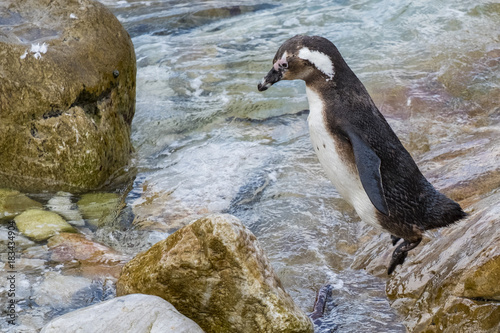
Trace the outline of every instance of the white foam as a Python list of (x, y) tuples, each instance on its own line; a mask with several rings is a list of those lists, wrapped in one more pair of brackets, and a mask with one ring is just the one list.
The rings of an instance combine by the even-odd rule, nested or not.
[(298, 57), (302, 59), (307, 60), (313, 64), (316, 68), (328, 76), (330, 81), (334, 77), (334, 69), (333, 64), (329, 56), (319, 51), (311, 51), (308, 47), (304, 47), (298, 52)]

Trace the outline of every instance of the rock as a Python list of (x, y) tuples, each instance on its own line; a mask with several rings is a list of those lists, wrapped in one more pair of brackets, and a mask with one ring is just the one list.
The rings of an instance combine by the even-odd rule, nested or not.
[(109, 247), (86, 238), (84, 235), (72, 233), (61, 233), (50, 238), (47, 244), (51, 253), (50, 259), (55, 262), (71, 262), (76, 263), (65, 270), (66, 274), (81, 275), (88, 277), (110, 277), (118, 278), (121, 269), (128, 258)]
[(60, 232), (76, 232), (76, 230), (61, 217), (57, 214), (52, 212), (36, 209), (30, 209), (17, 216), (14, 220), (19, 231), (24, 235), (35, 241), (42, 241)]
[(168, 302), (156, 296), (136, 294), (116, 298), (71, 312), (56, 318), (51, 321), (42, 329), (41, 333), (78, 332), (85, 332), (106, 333), (111, 332), (134, 333), (139, 332), (162, 333), (172, 332), (173, 333), (203, 333), (203, 331), (196, 323), (182, 315)]
[(441, 230), (441, 236), (434, 237), (408, 258), (404, 265), (397, 269), (394, 275), (387, 284), (387, 292), (393, 307), (399, 310), (405, 317), (405, 324), (410, 332), (457, 332), (467, 328), (467, 332), (500, 332), (500, 289), (498, 281), (500, 276), (500, 230), (497, 223), (500, 212), (500, 193), (497, 192), (477, 202), (472, 208), (473, 212), (468, 219), (451, 227)]
[(47, 206), (50, 210), (55, 212), (62, 216), (71, 224), (77, 226), (84, 226), (85, 222), (82, 216), (78, 210), (76, 205), (71, 200), (71, 194), (66, 192), (59, 192), (48, 201)]
[(254, 235), (234, 217), (229, 215), (212, 215), (201, 219), (179, 230), (147, 251), (138, 255), (125, 266), (117, 284), (117, 295), (124, 295), (134, 293), (157, 295), (170, 302), (182, 313), (196, 322), (207, 332), (313, 332), (313, 326), (310, 320), (285, 291)]
[(16, 252), (30, 247), (35, 245), (35, 243), (27, 238), (14, 231), (14, 237), (11, 235), (13, 234), (8, 232), (13, 230), (11, 230), (6, 229), (2, 228), (0, 230), (0, 246), (2, 246), (2, 248), (7, 249), (9, 242), (12, 242), (14, 239)]
[(12, 219), (17, 215), (28, 209), (37, 208), (43, 208), (42, 204), (29, 198), (25, 195), (16, 190), (4, 189), (0, 189), (0, 220), (5, 219)]
[(61, 190), (75, 192), (99, 188), (109, 179), (128, 163), (131, 150), (130, 127), (135, 110), (135, 87), (136, 65), (134, 49), (130, 37), (113, 14), (97, 1), (89, 0), (21, 0), (7, 0), (0, 3), (0, 74), (2, 81), (0, 88), (0, 105), (2, 109), (0, 116), (0, 185), (32, 192)]
[(34, 292), (34, 298), (36, 303), (41, 306), (62, 307), (66, 307), (72, 304), (74, 295), (81, 290), (85, 288), (91, 288), (92, 280), (83, 277), (71, 276), (65, 276), (55, 272), (51, 271), (46, 273), (44, 281), (38, 286)]
[(117, 193), (111, 193), (102, 192), (98, 193), (89, 193), (82, 195), (80, 199), (77, 204), (80, 211), (84, 218), (88, 220), (89, 223), (95, 226), (98, 226), (99, 220), (105, 215), (107, 215), (114, 210), (118, 210), (118, 208), (120, 197)]

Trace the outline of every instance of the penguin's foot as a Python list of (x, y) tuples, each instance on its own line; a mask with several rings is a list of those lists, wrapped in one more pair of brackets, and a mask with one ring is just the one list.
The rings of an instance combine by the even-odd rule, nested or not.
[[(406, 240), (399, 245), (393, 252), (391, 261), (387, 272), (390, 276), (395, 269), (397, 265), (399, 265), (403, 264), (407, 256), (407, 252), (413, 249), (417, 246), (418, 246), (422, 239), (423, 238), (420, 238), (413, 242)], [(393, 239), (393, 245), (394, 243), (394, 237)]]
[(325, 311), (328, 298), (331, 298), (332, 287), (333, 286), (329, 284), (324, 286), (318, 291), (314, 305), (314, 307), (313, 311), (309, 316), (311, 319), (316, 325), (320, 325), (323, 316)]
[(391, 235), (392, 246), (393, 245), (394, 247), (401, 238), (393, 235)]

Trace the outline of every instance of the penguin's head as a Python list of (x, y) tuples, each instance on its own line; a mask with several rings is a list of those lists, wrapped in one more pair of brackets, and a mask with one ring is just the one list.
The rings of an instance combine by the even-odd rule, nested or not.
[(298, 35), (291, 38), (281, 45), (276, 54), (273, 60), (273, 67), (258, 85), (258, 90), (261, 91), (267, 90), (273, 84), (281, 80), (291, 80), (300, 79), (305, 81), (320, 80), (330, 81), (333, 80), (335, 73), (334, 59), (342, 59), (336, 47), (328, 39), (318, 36), (308, 36)]

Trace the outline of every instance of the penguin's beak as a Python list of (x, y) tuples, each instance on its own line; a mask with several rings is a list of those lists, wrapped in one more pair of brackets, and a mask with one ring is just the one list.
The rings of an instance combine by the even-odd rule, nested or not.
[(264, 91), (266, 90), (275, 83), (281, 80), (283, 76), (283, 71), (280, 69), (276, 69), (273, 67), (257, 86), (258, 90), (260, 91)]

